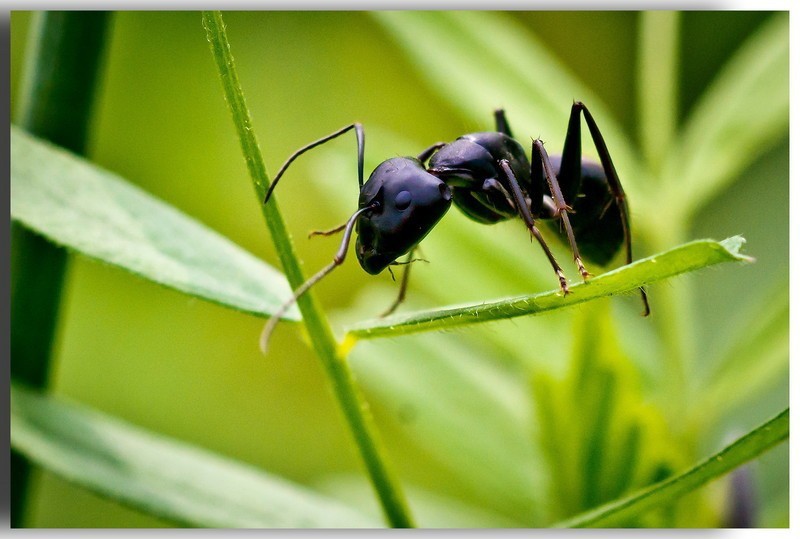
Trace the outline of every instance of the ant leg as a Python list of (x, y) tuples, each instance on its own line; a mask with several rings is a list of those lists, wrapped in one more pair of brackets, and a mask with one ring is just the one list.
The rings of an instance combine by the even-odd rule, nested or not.
[(435, 152), (447, 144), (447, 143), (443, 142), (439, 142), (432, 145), (419, 154), (418, 159), (424, 166), (426, 163)]
[[(632, 261), (632, 243), (631, 239), (629, 215), (625, 194), (623, 189), (606, 144), (594, 119), (586, 106), (581, 102), (573, 102), (571, 117), (582, 111), (601, 162), (605, 175), (621, 216), (626, 250), (626, 261), (629, 265)], [(649, 302), (644, 287), (639, 287), (640, 293), (644, 306), (643, 316), (648, 316), (650, 312)]]
[(309, 232), (308, 238), (315, 236), (330, 236), (340, 232), (347, 226), (347, 222), (330, 229), (326, 230), (314, 230)]
[(569, 292), (566, 279), (561, 268), (534, 223), (533, 217), (526, 203), (524, 195), (507, 160), (503, 159), (498, 162), (505, 174), (511, 188), (517, 210), (532, 235), (537, 239), (549, 260), (559, 280), (561, 289), (565, 295)]
[[(533, 140), (532, 155), (532, 162), (536, 163), (536, 170), (543, 169), (546, 180), (549, 186), (552, 197), (556, 207), (556, 211), (562, 221), (573, 255), (574, 260), (584, 281), (591, 275), (585, 268), (582, 262), (569, 218), (567, 213), (571, 208), (566, 204), (557, 179), (552, 169), (549, 158), (540, 139)], [(531, 166), (533, 171), (534, 165)]]
[(511, 131), (510, 126), (506, 118), (504, 109), (500, 108), (494, 111), (496, 131), (504, 134), (509, 137), (513, 138)]
[(582, 176), (582, 155), (580, 113), (580, 108), (573, 105), (569, 119), (562, 155), (560, 169), (557, 177), (567, 205), (572, 205), (577, 197), (580, 191)]
[(403, 273), (401, 279), (399, 292), (395, 300), (386, 310), (379, 314), (379, 318), (383, 318), (393, 313), (405, 299), (410, 275), (412, 263), (417, 259), (413, 259), (414, 252), (418, 247), (414, 247), (409, 253), (405, 261), (400, 264), (404, 264)]
[(344, 228), (344, 236), (332, 262), (323, 268), (295, 290), (293, 296), (281, 306), (272, 316), (265, 326), (260, 337), (260, 348), (262, 353), (266, 355), (269, 340), (274, 330), (281, 318), (293, 304), (314, 285), (337, 267), (342, 264), (345, 260), (351, 237), (358, 217), (365, 212), (375, 209), (376, 205), (374, 204), (357, 210), (349, 219)]
[(486, 180), (485, 180), (482, 186), (482, 190), (486, 192), (490, 192), (494, 190), (502, 194), (511, 208), (515, 208), (515, 203), (511, 196), (508, 192), (499, 181), (495, 178), (491, 178)]
[(265, 195), (264, 204), (267, 203), (278, 182), (291, 163), (298, 157), (307, 151), (333, 139), (347, 132), (352, 129), (355, 129), (357, 141), (358, 167), (358, 175), (359, 187), (363, 187), (364, 151), (365, 142), (363, 126), (359, 123), (354, 123), (340, 129), (297, 150), (288, 158), (280, 168), (268, 188)]

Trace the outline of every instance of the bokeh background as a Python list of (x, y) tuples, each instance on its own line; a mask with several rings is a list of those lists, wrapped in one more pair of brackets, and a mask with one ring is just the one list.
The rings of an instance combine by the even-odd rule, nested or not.
[[(319, 363), (297, 330), (286, 324), (278, 328), (269, 358), (261, 357), (256, 343), (264, 321), (196, 300), (76, 255), (70, 259), (52, 374), (52, 391), (143, 426), (255, 465), (280, 476), (314, 486), (337, 474), (362, 474), (362, 466)], [(115, 14), (91, 128), (89, 157), (199, 220), (275, 266), (278, 262), (256, 203), (198, 12), (126, 12)], [(492, 126), (491, 109), (482, 124), (466, 123), (448, 101), (431, 89), (387, 32), (367, 13), (263, 12), (224, 14), (242, 84), (269, 170), (273, 172), (294, 149), (355, 120), (366, 125), (368, 169), (388, 156), (414, 154), (431, 143)], [(759, 260), (753, 267), (722, 267), (698, 275), (697, 319), (710, 342), (725, 316), (764, 286), (788, 281), (788, 129), (785, 137), (764, 152), (725, 192), (715, 197), (691, 226), (695, 238), (746, 235), (746, 252)], [(635, 58), (638, 14), (630, 12), (520, 12), (507, 15), (533, 33), (600, 98), (633, 140), (637, 138)], [(355, 145), (349, 136), (334, 143), (336, 155), (352, 156), (352, 170), (319, 157), (299, 160), (280, 187), (279, 201), (308, 273), (328, 262), (337, 245), (332, 239), (305, 240), (308, 230), (333, 227), (351, 214), (356, 201)], [(679, 126), (729, 56), (772, 15), (765, 12), (690, 13), (680, 18)], [(26, 523), (44, 527), (149, 527), (169, 524), (102, 499), (44, 472), (37, 474)], [(316, 290), (339, 332), (345, 323), (383, 310), (397, 288), (386, 273), (374, 278), (362, 272), (354, 257)], [(436, 282), (457, 302), (535, 291), (514, 283), (473, 281), (468, 288), (451, 278), (463, 270), (429, 247), (423, 253), (432, 263), (416, 269), (410, 292), (412, 307), (438, 306), (440, 300), (427, 292)], [(451, 477), (397, 425), (405, 410), (373, 402), (387, 445), (403, 479), (447, 494)], [(788, 525), (788, 451), (785, 443), (755, 462), (761, 526)], [(731, 411), (706, 439), (710, 451), (724, 437), (745, 431), (788, 405), (788, 378), (781, 375), (744, 406)], [(468, 228), (480, 237), (517, 234), (519, 249), (529, 249), (524, 232), (516, 226), (483, 227), (452, 211), (430, 237), (444, 244), (452, 230)], [(16, 11), (11, 18), (11, 94), (13, 111), (23, 65), (30, 14)], [(621, 333), (647, 333), (636, 316), (639, 307), (634, 296), (614, 301)], [(570, 346), (566, 334), (571, 314), (556, 315), (556, 346), (565, 352), (549, 359), (555, 364), (566, 362)], [(535, 126), (514, 124), (514, 110), (506, 111), (520, 139), (540, 135), (558, 149), (564, 132), (540, 133)], [(475, 253), (474, 264), (487, 267), (481, 275), (490, 275), (495, 253)], [(498, 324), (523, 334), (541, 318)], [(533, 252), (530, 264), (547, 270), (545, 257)], [(404, 146), (377, 154), (400, 139)], [(565, 118), (573, 96), (565, 96)], [(637, 256), (652, 254), (636, 247)], [(344, 195), (330, 197), (332, 187)]]

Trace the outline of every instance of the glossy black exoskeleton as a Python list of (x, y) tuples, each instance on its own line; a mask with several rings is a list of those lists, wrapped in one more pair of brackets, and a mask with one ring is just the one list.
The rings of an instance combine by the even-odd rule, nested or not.
[[(398, 298), (383, 315), (391, 313), (404, 298), (414, 250), (454, 203), (470, 219), (485, 224), (521, 217), (532, 237), (539, 242), (556, 274), (563, 294), (569, 293), (567, 280), (536, 225), (536, 220), (550, 221), (561, 239), (571, 248), (574, 261), (585, 281), (590, 275), (583, 263), (581, 255), (597, 265), (608, 265), (624, 243), (627, 263), (632, 261), (629, 219), (625, 195), (604, 140), (589, 110), (579, 101), (572, 106), (562, 155), (550, 159), (541, 140), (533, 140), (530, 161), (519, 142), (514, 139), (503, 110), (495, 110), (495, 131), (466, 134), (451, 142), (434, 144), (416, 157), (395, 157), (382, 162), (372, 173), (367, 182), (363, 183), (364, 133), (361, 124), (351, 124), (298, 150), (284, 163), (266, 193), (265, 204), (288, 166), (301, 154), (351, 130), (355, 130), (358, 146), (358, 176), (360, 191), (357, 210), (346, 223), (332, 230), (315, 233), (326, 235), (344, 230), (344, 237), (333, 261), (296, 290), (294, 296), (271, 319), (262, 335), (262, 350), (281, 315), (307, 290), (344, 261), (353, 229), (357, 233), (356, 254), (363, 269), (373, 275), (396, 264), (406, 264)], [(599, 164), (581, 158), (581, 113), (585, 119), (600, 160)], [(640, 288), (646, 316), (650, 313), (646, 293)], [(404, 262), (397, 262), (404, 254), (409, 256)]]

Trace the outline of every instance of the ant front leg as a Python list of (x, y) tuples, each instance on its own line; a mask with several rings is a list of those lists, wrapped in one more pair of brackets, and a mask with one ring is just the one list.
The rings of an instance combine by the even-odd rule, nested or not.
[(271, 335), (282, 317), (292, 305), (312, 287), (344, 262), (346, 257), (350, 242), (358, 217), (363, 214), (375, 210), (378, 206), (375, 202), (371, 205), (357, 210), (348, 220), (343, 227), (344, 233), (339, 249), (334, 256), (333, 261), (319, 271), (296, 289), (293, 295), (290, 299), (280, 306), (265, 325), (260, 338), (260, 348), (263, 354), (266, 355)]
[(565, 296), (569, 292), (567, 281), (562, 270), (538, 229), (534, 224), (534, 220), (518, 182), (507, 160), (501, 159), (499, 164), (505, 175), (511, 188), (511, 192), (518, 212), (532, 235), (537, 239), (549, 260), (559, 280), (561, 289)]
[(413, 262), (420, 259), (414, 259), (413, 256), (418, 247), (414, 247), (408, 254), (406, 260), (400, 264), (404, 265), (403, 272), (401, 279), (399, 292), (394, 302), (384, 311), (379, 315), (380, 319), (386, 317), (393, 313), (405, 299), (407, 291), (411, 268)]
[[(567, 205), (559, 184), (559, 181), (552, 169), (550, 161), (543, 144), (540, 139), (533, 140), (531, 172), (532, 175), (537, 172), (543, 170), (547, 182), (554, 202), (557, 215), (561, 218), (573, 255), (574, 260), (584, 281), (591, 275), (585, 268), (581, 259), (571, 224), (568, 216), (568, 212), (571, 208)], [(536, 178), (540, 176), (532, 176), (532, 178)]]

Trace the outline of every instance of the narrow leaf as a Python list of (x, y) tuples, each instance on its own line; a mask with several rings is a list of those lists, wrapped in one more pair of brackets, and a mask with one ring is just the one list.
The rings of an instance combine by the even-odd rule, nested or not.
[(586, 282), (570, 286), (571, 293), (564, 297), (557, 290), (478, 304), (446, 307), (438, 310), (399, 315), (360, 323), (349, 329), (348, 336), (353, 339), (374, 338), (437, 330), (450, 329), (466, 325), (541, 313), (567, 307), (597, 298), (634, 291), (641, 286), (680, 274), (723, 262), (734, 261), (751, 261), (751, 258), (738, 253), (745, 239), (737, 236), (720, 242), (709, 240), (694, 241), (595, 277)]
[[(182, 292), (232, 308), (261, 316), (270, 316), (292, 294), (283, 276), (274, 269), (210, 229), (110, 172), (12, 126), (11, 171), (11, 213), (13, 219), (50, 240), (87, 256), (127, 270), (139, 276)], [(299, 320), (297, 309), (287, 312), (287, 319)]]
[(722, 450), (681, 475), (675, 476), (644, 489), (632, 495), (610, 503), (576, 517), (558, 525), (557, 527), (613, 526), (614, 524), (653, 508), (673, 503), (676, 499), (751, 460), (780, 442), (787, 439), (789, 435), (789, 409), (787, 408), (771, 420), (750, 432)]
[(782, 136), (788, 136), (789, 108), (789, 34), (788, 13), (778, 13), (751, 37), (727, 64), (717, 79), (705, 94), (688, 121), (676, 152), (672, 154), (663, 178), (673, 184), (675, 193), (681, 193), (677, 198), (688, 212), (698, 209), (731, 181), (748, 165)]
[(93, 410), (44, 396), (20, 386), (11, 386), (11, 438), (13, 447), (49, 471), (96, 493), (125, 503), (152, 515), (189, 526), (268, 528), (322, 527), (380, 527), (380, 522), (311, 490), (210, 452), (138, 428)]

